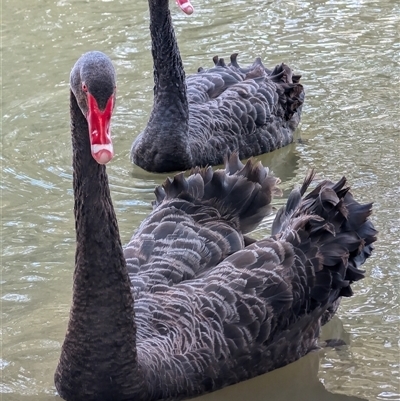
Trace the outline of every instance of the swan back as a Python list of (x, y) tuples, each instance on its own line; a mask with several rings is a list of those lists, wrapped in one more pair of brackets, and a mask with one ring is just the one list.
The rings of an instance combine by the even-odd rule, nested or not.
[[(307, 175), (301, 188), (293, 192), (284, 208), (288, 213), (278, 213), (274, 236), (256, 242), (246, 247), (222, 224), (219, 216), (210, 214), (212, 208), (204, 194), (203, 185), (222, 175), (234, 177), (241, 182), (238, 170), (231, 176), (228, 167), (218, 174), (209, 169), (197, 170), (186, 180), (179, 174), (156, 191), (155, 208), (151, 215), (166, 218), (160, 225), (182, 222), (182, 228), (171, 236), (161, 235), (162, 229), (146, 231), (146, 224), (152, 225), (157, 221), (146, 220), (125, 250), (129, 264), (137, 266), (132, 278), (138, 334), (138, 355), (146, 369), (146, 378), (155, 390), (153, 399), (201, 394), (244, 380), (288, 364), (316, 348), (321, 326), (331, 315), (341, 296), (352, 296), (351, 283), (364, 277), (364, 272), (358, 268), (370, 255), (376, 232), (370, 220), (371, 204), (361, 205), (351, 195), (344, 179), (334, 183), (327, 181), (320, 184), (307, 195), (305, 194), (314, 177), (313, 171)], [(214, 246), (224, 241), (221, 237), (208, 237), (204, 233), (209, 230), (218, 233), (226, 233), (227, 243), (238, 247), (216, 252), (218, 256), (210, 260)], [(154, 257), (151, 269), (132, 258), (135, 254), (144, 257), (143, 244), (138, 237), (153, 244), (146, 251)], [(190, 219), (197, 220), (201, 228), (184, 231)], [(201, 214), (194, 204), (196, 199), (207, 206)], [(205, 259), (205, 263), (195, 271), (188, 268), (199, 265), (198, 259)], [(195, 181), (198, 174), (203, 182), (200, 186)], [(173, 204), (174, 213), (165, 212)], [(182, 207), (183, 202), (188, 202), (192, 205)]]
[(278, 179), (270, 175), (269, 170), (260, 163), (250, 160), (244, 165), (238, 160), (238, 156), (235, 152), (226, 162), (225, 169), (214, 171), (210, 167), (202, 169), (198, 168), (193, 169), (191, 175), (186, 179), (183, 173), (178, 174), (172, 179), (167, 179), (162, 186), (157, 187), (155, 191), (156, 198), (153, 211), (142, 223), (124, 250), (129, 272), (135, 293), (150, 290), (152, 286), (161, 284), (171, 286), (183, 281), (195, 279), (203, 274), (208, 269), (215, 266), (227, 256), (236, 252), (245, 246), (244, 234), (254, 229), (271, 210), (270, 202), (274, 194), (280, 193), (276, 186)]

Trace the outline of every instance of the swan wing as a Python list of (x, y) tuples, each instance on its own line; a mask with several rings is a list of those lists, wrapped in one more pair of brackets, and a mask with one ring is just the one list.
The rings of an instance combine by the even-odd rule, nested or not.
[[(307, 176), (302, 187), (287, 201), (285, 229), (275, 235), (252, 244), (232, 254), (194, 279), (180, 282), (173, 286), (161, 283), (150, 290), (141, 292), (135, 302), (135, 307), (138, 332), (138, 354), (146, 369), (149, 381), (155, 384), (155, 388), (172, 389), (177, 385), (185, 394), (198, 389), (205, 392), (244, 380), (285, 365), (299, 358), (316, 347), (321, 325), (329, 319), (324, 314), (334, 312), (340, 297), (352, 295), (351, 283), (364, 277), (364, 272), (358, 268), (370, 255), (376, 232), (370, 220), (371, 204), (362, 205), (354, 200), (344, 178), (335, 184), (326, 180), (299, 201), (298, 193), (303, 195), (314, 176), (312, 171)], [(160, 377), (159, 371), (167, 372)]]
[(188, 90), (190, 135), (188, 139), (195, 155), (202, 152), (196, 152), (196, 143), (203, 147), (205, 142), (209, 144), (208, 157), (212, 159), (215, 152), (215, 163), (221, 163), (221, 155), (228, 151), (240, 150), (240, 157), (243, 158), (271, 151), (292, 142), (294, 130), (299, 123), (301, 110), (304, 98), (304, 91), (302, 86), (299, 82), (300, 76), (292, 74), (291, 69), (286, 64), (277, 65), (273, 71), (266, 69), (259, 58), (250, 66), (241, 68), (236, 60), (236, 55), (232, 55), (230, 64), (226, 65), (223, 59), (214, 58), (215, 66), (209, 69), (199, 69), (199, 73), (189, 76), (186, 81)]
[(252, 231), (271, 210), (270, 202), (273, 195), (278, 191), (275, 186), (278, 180), (270, 175), (268, 169), (263, 167), (261, 163), (250, 160), (244, 165), (238, 160), (238, 156), (235, 152), (227, 161), (224, 170), (213, 171), (210, 167), (203, 169), (195, 169), (189, 177), (185, 178), (182, 172), (171, 179), (167, 179), (164, 184), (156, 189), (156, 199), (153, 212), (144, 220), (124, 250), (128, 269), (135, 295), (141, 291), (149, 291), (155, 284), (172, 285), (201, 276), (209, 268), (214, 267), (228, 256), (244, 248), (245, 244), (243, 234)]

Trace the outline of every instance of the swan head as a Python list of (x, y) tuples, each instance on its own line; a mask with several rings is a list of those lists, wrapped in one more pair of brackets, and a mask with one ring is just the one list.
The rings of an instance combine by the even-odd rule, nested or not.
[(92, 157), (100, 164), (106, 164), (113, 158), (114, 154), (110, 127), (111, 119), (115, 104), (116, 92), (116, 73), (111, 61), (105, 54), (97, 51), (92, 51), (81, 56), (72, 69), (70, 77), (70, 86), (80, 108), (88, 123)]

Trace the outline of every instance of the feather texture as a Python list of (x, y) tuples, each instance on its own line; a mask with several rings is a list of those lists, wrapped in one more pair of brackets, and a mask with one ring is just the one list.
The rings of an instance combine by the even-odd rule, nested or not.
[[(180, 271), (174, 283), (161, 277), (151, 257), (147, 262), (151, 267), (137, 266), (136, 274), (150, 284), (155, 274), (162, 283), (149, 286), (140, 292), (134, 287), (139, 359), (147, 366), (148, 380), (163, 391), (153, 395), (156, 399), (165, 397), (164, 388), (171, 388), (174, 398), (177, 384), (181, 396), (199, 394), (220, 388), (288, 364), (316, 347), (322, 321), (329, 320), (340, 302), (340, 296), (352, 296), (351, 283), (364, 277), (364, 272), (358, 269), (370, 254), (377, 234), (370, 220), (371, 204), (361, 205), (354, 200), (343, 177), (337, 184), (325, 180), (306, 196), (303, 196), (315, 176), (312, 170), (306, 177), (302, 186), (291, 193), (285, 207), (280, 210), (274, 222), (275, 231), (273, 236), (243, 248), (243, 241), (227, 241), (218, 251), (219, 258), (211, 261), (196, 253), (195, 261), (185, 261), (179, 256), (168, 260), (169, 269), (163, 269), (161, 273)], [(240, 177), (244, 170), (250, 172), (262, 167), (251, 161), (237, 171), (229, 167), (238, 162), (237, 155), (233, 155), (225, 169), (210, 174), (211, 169), (195, 170), (178, 191), (174, 181), (182, 182), (182, 174), (165, 182), (163, 198), (157, 201), (152, 216), (169, 207), (182, 210), (177, 199), (184, 198), (193, 204), (208, 204), (200, 221), (186, 207), (187, 227), (196, 219), (204, 233), (210, 230), (228, 239), (232, 231), (226, 228), (235, 221), (231, 214), (219, 214), (217, 223), (208, 228), (206, 215), (212, 216), (207, 197), (189, 196), (192, 179), (199, 176), (209, 184), (222, 177), (236, 179), (239, 186), (244, 184)], [(183, 254), (191, 255), (194, 249), (204, 249), (209, 246), (207, 236), (199, 236), (191, 242), (179, 242)], [(225, 193), (233, 194), (226, 185), (217, 185), (213, 188), (219, 213), (231, 203)], [(164, 243), (163, 260), (177, 244), (176, 238), (171, 237)], [(135, 253), (131, 247), (142, 235), (142, 231), (148, 223), (146, 219), (124, 252)], [(199, 259), (207, 263), (201, 268), (192, 269)], [(159, 372), (169, 372), (167, 381)], [(234, 224), (240, 237), (240, 224)], [(271, 178), (265, 174), (265, 178), (269, 183)], [(189, 268), (191, 275), (184, 275)], [(217, 221), (216, 214), (210, 220)], [(240, 205), (236, 210), (240, 216)], [(247, 204), (244, 196), (242, 205)], [(192, 191), (202, 194), (206, 191)]]
[(269, 152), (290, 144), (293, 140), (293, 134), (299, 122), (304, 96), (303, 86), (299, 83), (300, 75), (294, 75), (289, 67), (283, 63), (272, 70), (266, 69), (258, 57), (253, 64), (242, 68), (238, 63), (236, 54), (232, 54), (227, 65), (222, 58), (214, 57), (214, 67), (208, 69), (200, 68), (196, 74), (188, 76), (186, 80), (168, 8), (168, 0), (149, 0), (150, 12), (155, 85), (153, 109), (147, 127), (135, 140), (131, 149), (131, 158), (133, 162), (148, 171), (163, 172), (189, 169), (195, 166), (218, 165), (223, 163), (225, 157), (233, 152), (238, 152), (241, 159)]
[[(93, 80), (97, 76), (91, 69), (93, 57), (89, 54), (82, 56), (71, 82), (71, 125), (73, 144), (75, 215), (77, 239), (72, 303), (68, 326), (55, 376), (55, 384), (60, 395), (67, 401), (175, 400), (192, 397), (221, 388), (289, 364), (316, 348), (321, 325), (329, 320), (339, 305), (340, 297), (352, 295), (351, 284), (365, 276), (360, 267), (371, 254), (377, 234), (369, 218), (372, 208), (371, 204), (362, 205), (354, 199), (344, 177), (336, 183), (323, 181), (305, 195), (314, 177), (314, 172), (308, 173), (301, 187), (291, 193), (284, 208), (277, 213), (271, 237), (256, 241), (243, 235), (256, 226), (270, 211), (270, 203), (278, 181), (261, 164), (250, 160), (243, 166), (237, 153), (232, 154), (221, 170), (195, 168), (188, 177), (178, 174), (155, 190), (156, 199), (151, 212), (139, 227), (126, 247), (122, 248), (104, 165), (99, 165), (91, 155), (87, 121), (75, 95), (82, 88), (80, 74), (88, 69)], [(114, 79), (110, 79), (110, 91), (101, 96), (113, 96)], [(104, 56), (100, 60), (112, 71), (112, 63)], [(85, 82), (90, 91), (93, 82), (89, 79)], [(82, 92), (81, 103), (86, 99)]]

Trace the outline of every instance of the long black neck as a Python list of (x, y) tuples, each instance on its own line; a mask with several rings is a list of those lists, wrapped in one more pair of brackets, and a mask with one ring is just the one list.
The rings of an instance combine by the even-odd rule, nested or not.
[(170, 11), (168, 5), (168, 0), (149, 0), (150, 18), (150, 28), (152, 44), (152, 51), (154, 66), (154, 103), (153, 112), (157, 111), (157, 118), (162, 117), (164, 113), (168, 117), (172, 113), (187, 123), (189, 115), (184, 71), (171, 19)]
[(73, 298), (68, 328), (55, 378), (57, 389), (65, 400), (125, 400), (130, 395), (138, 399), (145, 399), (145, 387), (137, 361), (136, 342), (136, 328), (134, 318), (133, 299), (121, 244), (117, 222), (110, 194), (105, 166), (99, 165), (91, 156), (87, 121), (78, 106), (75, 97), (71, 91), (71, 124), (73, 151), (73, 182), (75, 201), (76, 241), (76, 251), (73, 290)]

